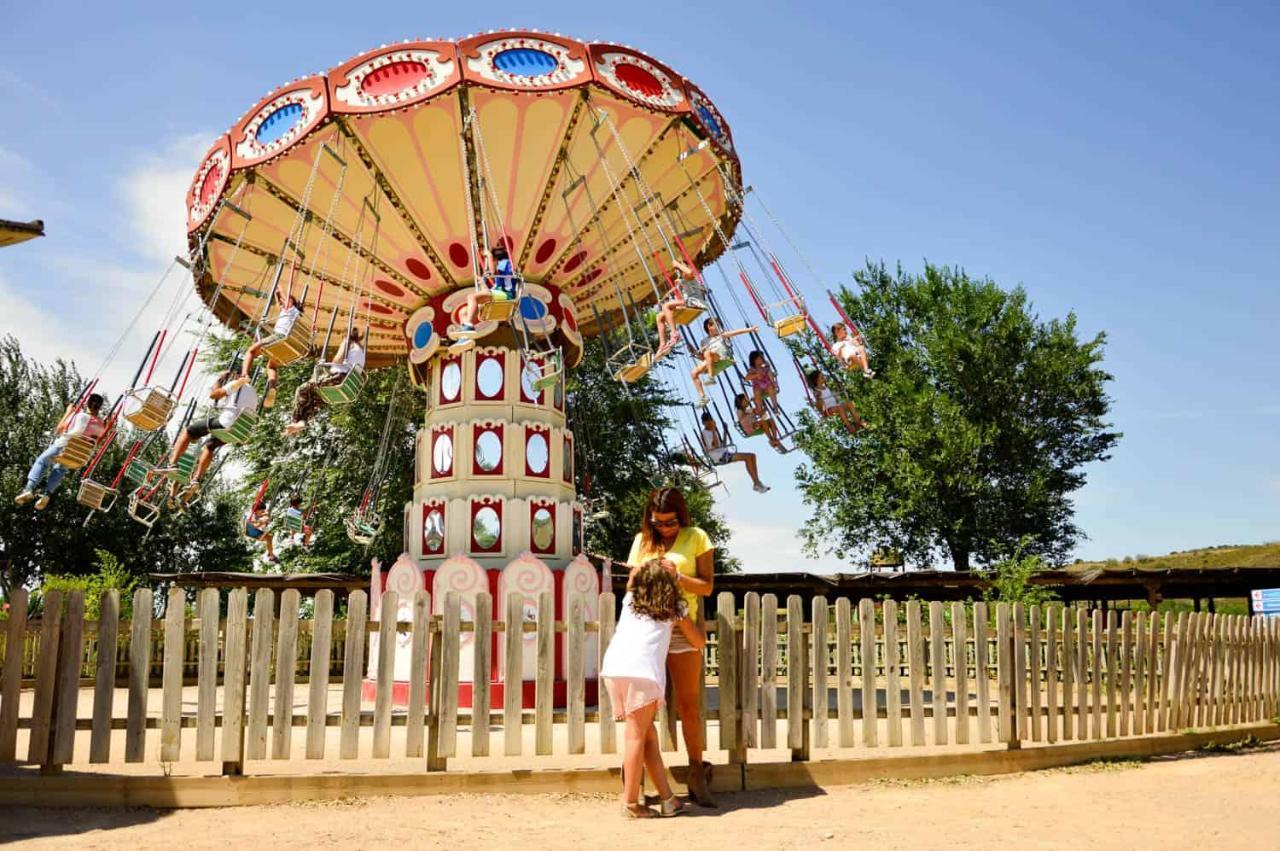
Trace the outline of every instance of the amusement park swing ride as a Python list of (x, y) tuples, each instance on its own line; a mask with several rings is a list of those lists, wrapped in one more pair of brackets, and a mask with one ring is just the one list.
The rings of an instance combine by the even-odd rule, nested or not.
[[(130, 387), (106, 413), (102, 438), (72, 437), (58, 462), (81, 471), (77, 499), (93, 513), (125, 503), (130, 516), (148, 527), (192, 500), (226, 456), (197, 441), (171, 464), (163, 460), (181, 430), (198, 419), (195, 363), (215, 321), (257, 339), (257, 368), (247, 381), (225, 384), (208, 438), (233, 447), (253, 440), (261, 422), (254, 387), (263, 369), (315, 359), (317, 392), (325, 405), (361, 405), (367, 369), (399, 368), (427, 402), (417, 433), (412, 499), (404, 505), (405, 553), (383, 577), (375, 570), (374, 593), (393, 588), (404, 602), (425, 588), (439, 608), (448, 590), (462, 592), (464, 615), (476, 591), (492, 591), (499, 619), (515, 598), (527, 616), (550, 591), (559, 615), (580, 604), (593, 619), (601, 578), (581, 550), (585, 507), (575, 491), (575, 435), (567, 425), (565, 375), (582, 361), (584, 337), (602, 338), (610, 379), (630, 384), (649, 376), (686, 400), (682, 455), (710, 485), (719, 482), (694, 404), (701, 379), (725, 440), (731, 433), (726, 411), (742, 439), (765, 433), (784, 452), (795, 420), (776, 400), (780, 372), (766, 337), (804, 374), (833, 364), (832, 347), (795, 280), (764, 240), (748, 202), (777, 221), (745, 184), (730, 127), (707, 94), (670, 67), (632, 48), (536, 32), (502, 31), (451, 41), (409, 41), (366, 52), (320, 75), (295, 80), (266, 96), (210, 146), (186, 193), (189, 246), (150, 295), (173, 301), (146, 348)], [(380, 533), (387, 439), (386, 430), (368, 483), (346, 523), (351, 539), (368, 545)], [(181, 346), (185, 300), (194, 292), (204, 305), (192, 347)], [(327, 372), (354, 328), (365, 358), (340, 374)], [(108, 447), (118, 439), (128, 449), (114, 475), (100, 468)], [(728, 330), (710, 358), (695, 332), (704, 328)], [(301, 532), (306, 511), (293, 508), (285, 526)], [(249, 514), (262, 511), (269, 496), (265, 481)], [(123, 354), (136, 328), (131, 326), (111, 354)], [(861, 332), (841, 314), (858, 346)], [(708, 375), (690, 376), (705, 357)], [(77, 409), (98, 385), (86, 386)]]

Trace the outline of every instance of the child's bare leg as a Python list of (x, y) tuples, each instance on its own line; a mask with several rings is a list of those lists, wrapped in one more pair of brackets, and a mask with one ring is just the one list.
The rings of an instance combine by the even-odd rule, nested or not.
[(459, 322), (463, 325), (474, 325), (478, 309), (478, 295), (473, 291), (467, 294), (463, 307), (459, 312)]
[(253, 364), (257, 357), (261, 351), (261, 342), (254, 342), (247, 351), (245, 357), (242, 367), (242, 376), (246, 379), (250, 377)]
[(661, 800), (667, 800), (673, 797), (673, 792), (668, 781), (664, 764), (662, 759), (656, 727), (651, 720), (644, 744), (644, 765), (647, 772), (657, 787)]
[(765, 391), (757, 387), (753, 389), (753, 407), (755, 412), (758, 417), (763, 416), (764, 411), (763, 405), (765, 396)]
[(623, 770), (624, 803), (631, 805), (640, 803), (642, 772), (644, 763), (647, 728), (651, 727), (656, 709), (656, 702), (627, 715), (626, 719)]
[(757, 460), (755, 453), (739, 453), (735, 459), (743, 462), (754, 485), (761, 485), (758, 475)]

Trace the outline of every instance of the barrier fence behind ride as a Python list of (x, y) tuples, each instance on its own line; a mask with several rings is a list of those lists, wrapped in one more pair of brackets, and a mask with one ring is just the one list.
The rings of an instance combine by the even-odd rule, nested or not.
[[(85, 621), (83, 593), (48, 592), (40, 621), (27, 622), (25, 592), (13, 596), (8, 621), (0, 621), (0, 764), (23, 762), (51, 771), (73, 763), (220, 762), (224, 773), (241, 773), (247, 761), (334, 757), (328, 731), (336, 727), (338, 759), (424, 758), (426, 770), (444, 770), (452, 757), (537, 756), (619, 751), (621, 733), (601, 688), (598, 707), (588, 705), (587, 652), (603, 653), (614, 629), (615, 595), (600, 594), (600, 621), (586, 622), (580, 605), (556, 622), (550, 593), (540, 597), (537, 619), (526, 619), (520, 597), (511, 595), (507, 612), (494, 612), (488, 593), (475, 595), (471, 620), (463, 620), (460, 595), (451, 591), (435, 615), (427, 591), (414, 595), (411, 620), (396, 623), (399, 602), (394, 591), (382, 594), (380, 620), (370, 621), (365, 593), (351, 593), (345, 619), (333, 619), (333, 593), (319, 592), (311, 620), (301, 621), (298, 591), (286, 590), (277, 608), (272, 590), (258, 590), (251, 609), (246, 589), (230, 591), (223, 620), (218, 590), (201, 591), (192, 617), (181, 589), (170, 590), (163, 617), (154, 620), (151, 590), (135, 593), (132, 621), (120, 621), (117, 592), (103, 594), (98, 621)], [(1056, 605), (929, 603), (815, 598), (807, 613), (799, 597), (747, 594), (742, 610), (723, 592), (710, 619), (702, 723), (715, 723), (710, 747), (724, 750), (730, 763), (747, 762), (749, 750), (789, 750), (791, 760), (808, 760), (811, 749), (988, 745), (1088, 741), (1255, 723), (1280, 715), (1280, 621), (1219, 614), (1088, 611)], [(515, 682), (525, 670), (526, 633), (532, 633), (536, 672), (533, 708), (522, 707), (522, 689), (505, 689), (500, 706), (490, 706), (490, 679)], [(393, 702), (396, 639), (412, 653), (406, 708)], [(379, 634), (375, 698), (362, 700), (370, 633)], [(342, 659), (339, 707), (330, 707), (330, 660), (337, 653)], [(564, 706), (554, 706), (557, 644), (563, 647)], [(661, 728), (664, 749), (673, 749), (675, 715), (663, 708)], [(471, 708), (459, 706), (459, 680), (472, 675)], [(29, 629), (39, 634), (34, 660), (27, 660)], [(464, 635), (472, 649), (468, 672), (462, 670)], [(492, 664), (494, 646), (502, 648), (501, 668)], [(158, 697), (150, 679), (159, 666)]]

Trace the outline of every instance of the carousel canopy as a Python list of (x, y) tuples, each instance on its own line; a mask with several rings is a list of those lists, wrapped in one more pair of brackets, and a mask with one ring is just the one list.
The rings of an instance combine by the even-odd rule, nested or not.
[(0, 219), (0, 247), (20, 243), (38, 237), (44, 236), (44, 223), (40, 219), (29, 222), (17, 222)]
[(267, 95), (209, 149), (187, 195), (189, 236), (202, 272), (197, 286), (218, 317), (232, 326), (258, 319), (275, 277), (296, 295), (306, 292), (305, 314), (324, 326), (336, 312), (341, 325), (351, 311), (370, 324), (370, 365), (385, 365), (405, 357), (413, 347), (411, 316), (475, 280), (478, 254), (505, 240), (517, 272), (546, 291), (569, 296), (561, 322), (576, 332), (598, 332), (596, 317), (653, 300), (673, 257), (686, 257), (703, 266), (724, 251), (715, 229), (732, 234), (739, 211), (726, 201), (725, 181), (741, 181), (730, 128), (703, 92), (669, 67), (631, 48), (534, 32), (496, 32), (455, 41), (416, 41), (377, 48), (318, 76), (299, 79)]

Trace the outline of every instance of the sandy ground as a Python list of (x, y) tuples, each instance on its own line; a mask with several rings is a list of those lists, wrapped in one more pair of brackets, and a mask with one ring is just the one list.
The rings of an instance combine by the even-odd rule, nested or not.
[(1275, 821), (1275, 791), (1280, 785), (1280, 745), (1238, 753), (1188, 755), (1145, 763), (1108, 763), (995, 778), (873, 784), (824, 790), (753, 792), (721, 795), (721, 807), (670, 821), (624, 822), (614, 797), (602, 795), (457, 795), (187, 811), (0, 808), (0, 842), (22, 847), (137, 848), (271, 847), (426, 848), (590, 847), (651, 848), (679, 841), (681, 846), (761, 848), (844, 847), (870, 842), (881, 848), (991, 847), (1009, 842), (1021, 847), (1223, 847), (1280, 848)]

